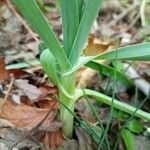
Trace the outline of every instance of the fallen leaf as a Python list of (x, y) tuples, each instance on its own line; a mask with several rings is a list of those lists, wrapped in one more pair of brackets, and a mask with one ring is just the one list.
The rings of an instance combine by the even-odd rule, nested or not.
[[(84, 97), (82, 98), (77, 102), (76, 107), (77, 110), (79, 115), (81, 118), (81, 119), (86, 120), (87, 120), (92, 123), (96, 123), (98, 121), (96, 121), (94, 116), (93, 115), (92, 111), (91, 110), (89, 107), (89, 106), (86, 101)], [(93, 105), (93, 101), (91, 100), (90, 99), (91, 105)]]
[(55, 132), (46, 132), (45, 136), (42, 140), (42, 143), (48, 147), (53, 148), (55, 148), (61, 145), (64, 141), (64, 139), (62, 133), (58, 130)]
[(7, 127), (11, 128), (9, 127), (14, 127), (15, 125), (5, 119), (0, 118), (0, 128), (9, 128)]
[(78, 128), (75, 128), (75, 131), (78, 139), (79, 145), (79, 150), (94, 150), (94, 145), (92, 144), (94, 144), (91, 137), (85, 130), (80, 127), (76, 127)]
[(22, 92), (23, 94), (24, 92), (25, 96), (27, 96), (32, 102), (38, 98), (41, 94), (40, 90), (35, 86), (31, 84), (28, 83), (28, 80), (17, 79), (19, 80), (15, 80), (15, 84), (17, 88), (19, 88)]
[(2, 111), (5, 104), (6, 100), (2, 98), (0, 98), (0, 115)]
[(77, 141), (72, 139), (73, 140), (68, 140), (64, 142), (61, 146), (60, 146), (55, 150), (79, 150), (78, 147), (78, 142)]
[(81, 88), (86, 87), (90, 84), (90, 83), (93, 77), (96, 75), (97, 71), (94, 70), (90, 68), (83, 67), (80, 69), (79, 70), (77, 74), (77, 87), (80, 87), (78, 88), (83, 87)]
[(136, 142), (135, 146), (135, 150), (149, 150), (150, 148), (150, 142), (149, 138), (147, 138), (144, 136), (137, 135), (139, 136), (135, 136), (135, 144)]
[[(41, 109), (33, 107), (23, 104), (19, 105), (17, 105), (9, 101), (6, 101), (6, 103), (3, 108), (3, 110), (0, 116), (1, 118), (5, 119), (13, 124), (17, 127), (26, 130), (30, 130), (38, 124), (45, 116), (49, 110), (50, 109), (43, 108), (45, 109), (39, 108)], [(52, 110), (49, 116), (46, 120), (42, 125), (43, 129), (51, 123), (55, 121), (54, 120), (57, 114), (57, 110), (53, 110), (53, 108), (49, 108), (52, 109)]]
[(83, 52), (84, 55), (89, 56), (94, 56), (98, 54), (100, 54), (109, 50), (113, 48), (113, 46), (112, 42), (108, 41), (102, 42), (104, 41), (99, 41), (101, 40), (97, 39), (92, 35), (90, 35), (88, 39), (88, 43), (86, 47)]
[(56, 121), (54, 122), (53, 122), (47, 125), (48, 124), (43, 124), (43, 125), (39, 127), (39, 130), (45, 131), (54, 132), (58, 130), (63, 126), (62, 123)]
[[(1, 128), (0, 131), (0, 143), (2, 143), (6, 145), (7, 147), (11, 148), (14, 143), (19, 141), (24, 135), (25, 133), (21, 131), (15, 130), (17, 129), (5, 128)], [(31, 148), (36, 149), (40, 147), (39, 142), (35, 141), (33, 138), (29, 137), (26, 138), (20, 143), (16, 146), (19, 150), (20, 149)], [(0, 149), (0, 150), (4, 150), (2, 149)]]
[[(109, 41), (103, 42), (95, 38), (94, 37), (92, 34), (90, 37), (89, 35), (88, 43), (86, 47), (83, 52), (84, 55), (87, 56), (94, 56), (98, 54), (100, 54), (109, 50), (113, 48), (113, 44)], [(87, 87), (90, 83), (93, 78), (97, 73), (98, 72), (90, 68), (84, 67), (80, 69), (77, 74), (77, 87)], [(105, 63), (107, 61), (103, 60), (98, 61), (101, 63)]]
[(4, 58), (0, 57), (0, 80), (7, 80), (8, 78), (8, 74), (5, 67), (5, 63)]
[[(54, 97), (54, 94), (57, 94), (58, 90), (57, 91), (57, 87), (54, 86), (54, 87), (44, 85), (40, 86), (38, 90), (40, 90), (41, 95), (40, 93), (39, 97), (38, 97), (33, 101), (35, 102), (33, 103), (42, 101), (48, 97), (46, 96), (48, 96), (49, 101), (51, 98), (51, 101)], [(52, 95), (50, 96), (47, 95)], [(48, 107), (49, 109), (49, 104)]]

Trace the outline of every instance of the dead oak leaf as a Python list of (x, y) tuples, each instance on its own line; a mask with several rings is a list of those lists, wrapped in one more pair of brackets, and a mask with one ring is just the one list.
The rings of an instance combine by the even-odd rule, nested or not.
[[(19, 105), (17, 105), (9, 101), (7, 101), (3, 108), (3, 110), (0, 116), (1, 118), (5, 119), (13, 124), (18, 128), (24, 129), (26, 130), (30, 130), (36, 126), (45, 116), (49, 110), (50, 109), (44, 108), (45, 109), (39, 108), (41, 109), (33, 107), (23, 104)], [(52, 110), (49, 116), (42, 125), (42, 126), (46, 128), (49, 124), (55, 121), (55, 118), (57, 114), (57, 109), (53, 110), (53, 108), (51, 108)]]

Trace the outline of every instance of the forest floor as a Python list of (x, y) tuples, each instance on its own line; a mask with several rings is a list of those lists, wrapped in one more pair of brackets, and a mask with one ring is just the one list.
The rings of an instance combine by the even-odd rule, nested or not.
[[(58, 93), (57, 87), (52, 84), (44, 73), (41, 66), (36, 63), (39, 57), (39, 46), (40, 40), (38, 36), (15, 9), (9, 0), (0, 1), (0, 150), (7, 150), (10, 148), (14, 150), (35, 150), (39, 149), (46, 150), (50, 149), (65, 150), (95, 150), (97, 146), (94, 136), (87, 132), (75, 118), (73, 139), (67, 139), (63, 134), (61, 128), (63, 125), (59, 119), (59, 105), (54, 95)], [(146, 42), (150, 42), (150, 3), (145, 4), (143, 10), (140, 1), (124, 0), (110, 0), (104, 2), (103, 6), (99, 13), (99, 15), (95, 21), (88, 41), (84, 50), (84, 55), (95, 55), (109, 50), (115, 47), (118, 42), (120, 46), (125, 46), (138, 43)], [(118, 61), (117, 70), (122, 71), (127, 70), (123, 73), (133, 82), (132, 86), (128, 86), (119, 81), (116, 86), (115, 98), (121, 101), (137, 107), (145, 100), (141, 108), (145, 111), (150, 113), (150, 100), (149, 96), (150, 86), (150, 62), (144, 62)], [(135, 118), (130, 121), (127, 129), (126, 136), (120, 136), (120, 130), (128, 119), (129, 115), (115, 109), (113, 113), (113, 117), (111, 123), (108, 134), (111, 148), (117, 143), (115, 139), (118, 139), (117, 149), (122, 150), (133, 150), (128, 147), (126, 141), (130, 146), (134, 141), (134, 146), (135, 150), (150, 150), (150, 123), (142, 119)], [(109, 76), (103, 75), (86, 67), (79, 69), (77, 76), (77, 86), (90, 88), (105, 94), (111, 97), (113, 94), (113, 80)], [(39, 1), (39, 5), (49, 21), (61, 42), (63, 40), (61, 25), (61, 17), (58, 10), (58, 7), (52, 0), (44, 2)], [(77, 101), (75, 113), (80, 119), (89, 122), (93, 131), (98, 132), (102, 134), (97, 125), (98, 122), (86, 100), (83, 98)], [(99, 104), (93, 99), (91, 104), (95, 109), (101, 119), (102, 124), (105, 126), (109, 117), (110, 107), (104, 104)], [(108, 65), (114, 68), (114, 61), (104, 61), (103, 63)]]

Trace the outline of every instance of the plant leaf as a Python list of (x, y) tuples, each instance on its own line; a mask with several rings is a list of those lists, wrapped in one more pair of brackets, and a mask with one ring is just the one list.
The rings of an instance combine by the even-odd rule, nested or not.
[(76, 71), (81, 67), (83, 66), (88, 62), (94, 58), (93, 56), (88, 56), (86, 57), (80, 57), (77, 63), (73, 68), (72, 66), (72, 69), (67, 72), (62, 75), (65, 76), (66, 76), (71, 74)]
[[(108, 66), (94, 61), (91, 61), (87, 63), (86, 66), (98, 71), (102, 74), (105, 75), (109, 76), (111, 78), (114, 74), (115, 71), (114, 68)], [(133, 84), (133, 82), (132, 81), (128, 79), (128, 77), (119, 71), (117, 71), (117, 79), (121, 81), (128, 86), (132, 86)]]
[(78, 5), (79, 17), (79, 21), (80, 21), (82, 17), (84, 4), (84, 0), (77, 0)]
[(95, 19), (101, 5), (103, 0), (86, 0), (84, 9), (80, 23), (75, 39), (69, 56), (69, 59), (72, 65), (76, 65), (75, 64), (79, 58), (80, 56), (86, 41), (89, 33), (91, 29), (93, 23)]
[(144, 61), (149, 61), (150, 59), (150, 43), (143, 43), (139, 44), (131, 45), (125, 47), (117, 48), (117, 50), (112, 50), (112, 51), (101, 54), (95, 57), (96, 60), (101, 59), (115, 59), (116, 57), (116, 52), (117, 54), (117, 59), (124, 60), (132, 60), (141, 61), (139, 60)]
[(70, 51), (72, 47), (79, 25), (79, 17), (78, 2), (76, 2), (80, 0), (61, 0), (61, 6), (62, 22), (63, 29), (64, 45), (64, 49), (67, 56), (68, 57), (69, 57)]
[(50, 49), (45, 49), (42, 53), (40, 57), (40, 60), (43, 68), (45, 72), (55, 85), (58, 85), (59, 81), (57, 73), (56, 64), (56, 60), (52, 53), (48, 50)]
[(135, 133), (139, 133), (143, 131), (143, 127), (142, 123), (138, 120), (136, 119), (132, 119), (134, 120), (129, 121), (126, 127), (131, 131)]
[(145, 61), (149, 61), (150, 59), (150, 43), (144, 43), (140, 44), (137, 44), (124, 47), (118, 48), (116, 49), (118, 50), (114, 50), (100, 54), (96, 56), (91, 56), (85, 57), (81, 56), (76, 64), (71, 70), (66, 73), (66, 74), (70, 74), (77, 70), (78, 69), (82, 66), (87, 64), (89, 62), (93, 60), (110, 59), (116, 59), (116, 52), (117, 54), (117, 59), (120, 60), (128, 60)]
[(57, 60), (60, 65), (64, 70), (68, 70), (68, 69), (70, 66), (69, 61), (66, 56), (59, 42), (51, 28), (48, 23), (40, 9), (35, 1), (36, 0), (12, 0), (15, 5), (27, 20), (32, 26), (36, 32), (37, 32), (48, 48), (49, 50), (50, 48), (51, 52)]
[(127, 129), (123, 129), (121, 132), (122, 137), (124, 141), (125, 145), (127, 149), (128, 150), (134, 150), (135, 148), (135, 142), (134, 135)]

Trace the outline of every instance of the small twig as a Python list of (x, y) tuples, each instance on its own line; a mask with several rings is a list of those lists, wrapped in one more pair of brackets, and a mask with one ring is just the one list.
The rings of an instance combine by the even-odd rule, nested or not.
[[(11, 146), (10, 150), (14, 150), (12, 149), (14, 148), (19, 144), (27, 137), (29, 136), (37, 130), (37, 128), (38, 128), (43, 124), (50, 114), (52, 110), (52, 109), (50, 109), (42, 119), (39, 123), (25, 134), (21, 139), (14, 143), (12, 147)], [(54, 103), (52, 107), (51, 108), (53, 108), (53, 106), (56, 104)]]
[(13, 85), (14, 81), (14, 77), (12, 76), (11, 75), (11, 79), (8, 90), (4, 98), (4, 99), (1, 100), (0, 105), (0, 115), (1, 113), (2, 109), (6, 102), (8, 98)]
[(12, 75), (11, 78), (11, 82), (10, 82), (8, 90), (6, 95), (4, 99), (5, 102), (8, 98), (13, 85), (14, 81), (14, 77)]
[(41, 42), (40, 41), (37, 37), (36, 35), (31, 29), (28, 25), (24, 20), (15, 9), (12, 4), (10, 0), (7, 0), (7, 4), (10, 9), (15, 15), (18, 19), (19, 21), (20, 19), (20, 21), (27, 30), (32, 36), (37, 43)]

